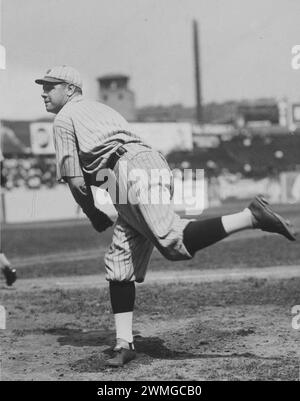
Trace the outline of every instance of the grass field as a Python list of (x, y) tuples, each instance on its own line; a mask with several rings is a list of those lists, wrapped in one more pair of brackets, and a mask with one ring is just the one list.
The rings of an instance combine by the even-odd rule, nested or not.
[[(114, 339), (114, 328), (107, 287), (97, 288), (92, 282), (89, 288), (62, 288), (54, 285), (49, 289), (33, 288), (26, 290), (26, 285), (33, 279), (42, 281), (49, 277), (70, 278), (75, 275), (85, 276), (104, 273), (103, 256), (111, 238), (111, 230), (100, 236), (84, 221), (74, 221), (6, 226), (2, 234), (4, 250), (18, 268), (18, 279), (15, 290), (1, 289), (1, 303), (7, 310), (7, 330), (0, 332), (2, 359), (2, 379), (7, 380), (229, 380), (299, 380), (299, 332), (291, 327), (291, 307), (300, 304), (300, 277), (270, 278), (259, 279), (255, 276), (237, 280), (226, 279), (214, 282), (154, 282), (137, 285), (137, 296), (134, 328), (138, 358), (124, 369), (114, 370), (105, 367), (105, 362)], [(237, 234), (214, 246), (199, 252), (194, 259), (186, 262), (169, 262), (154, 252), (148, 273), (162, 271), (174, 273), (174, 271), (236, 269), (247, 272), (274, 266), (300, 265), (300, 242), (292, 243), (278, 236), (249, 231), (242, 234)], [(275, 208), (292, 221), (300, 232), (300, 204)], [(236, 205), (228, 205), (220, 209), (209, 210), (202, 217), (232, 212)]]

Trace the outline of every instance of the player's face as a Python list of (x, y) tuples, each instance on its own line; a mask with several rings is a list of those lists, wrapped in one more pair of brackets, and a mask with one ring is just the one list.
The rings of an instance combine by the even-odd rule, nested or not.
[(44, 101), (45, 105), (47, 111), (52, 113), (57, 114), (65, 104), (68, 100), (68, 93), (67, 84), (63, 83), (55, 84), (48, 83), (43, 85), (43, 91), (42, 95), (41, 95)]

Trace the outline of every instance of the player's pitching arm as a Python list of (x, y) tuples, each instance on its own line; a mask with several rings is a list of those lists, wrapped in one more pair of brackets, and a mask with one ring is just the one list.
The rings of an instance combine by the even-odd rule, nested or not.
[(56, 152), (57, 172), (57, 177), (58, 181), (64, 180), (68, 185), (75, 200), (89, 219), (96, 231), (101, 232), (105, 230), (113, 224), (112, 220), (104, 213), (95, 207), (92, 193), (89, 185), (87, 185), (82, 171), (78, 153), (78, 149), (75, 135), (72, 129), (72, 124), (70, 121), (63, 119), (62, 121), (58, 120), (55, 120), (54, 127), (54, 143)]
[(64, 179), (68, 184), (71, 192), (75, 200), (80, 206), (85, 214), (88, 216), (92, 214), (95, 207), (94, 204), (93, 198), (87, 186), (83, 177), (64, 177)]
[(106, 214), (95, 207), (94, 202), (93, 196), (90, 188), (85, 182), (84, 177), (64, 177), (68, 184), (71, 192), (75, 200), (82, 209), (91, 222), (95, 230), (99, 232), (103, 232), (105, 230), (109, 227), (113, 225), (113, 222)]

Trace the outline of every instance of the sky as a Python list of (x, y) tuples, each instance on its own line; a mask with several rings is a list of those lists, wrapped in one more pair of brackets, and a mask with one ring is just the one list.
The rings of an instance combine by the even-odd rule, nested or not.
[(296, 101), (300, 100), (300, 70), (291, 69), (292, 47), (300, 43), (300, 0), (114, 0), (2, 0), (1, 14), (0, 43), (6, 47), (6, 70), (0, 70), (0, 119), (31, 119), (46, 115), (40, 96), (42, 90), (33, 80), (44, 75), (49, 67), (64, 64), (71, 65), (80, 71), (83, 79), (85, 96), (94, 99), (98, 98), (97, 77), (109, 73), (121, 73), (130, 75), (130, 87), (135, 92), (137, 106), (180, 103), (192, 107), (195, 103), (192, 27), (192, 20), (197, 19), (200, 29), (202, 92), (204, 102), (273, 97), (279, 98), (286, 97)]

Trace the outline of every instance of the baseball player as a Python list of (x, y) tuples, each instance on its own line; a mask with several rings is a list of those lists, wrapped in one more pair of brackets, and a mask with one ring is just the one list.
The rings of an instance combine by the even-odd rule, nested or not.
[[(16, 280), (17, 278), (16, 269), (11, 268), (11, 264), (5, 255), (2, 251), (2, 245), (1, 236), (0, 239), (0, 267), (4, 276), (6, 284), (10, 288)], [(1, 185), (1, 202), (4, 202), (4, 195), (2, 191), (6, 183), (6, 179), (3, 173), (3, 162), (4, 158), (3, 157), (2, 151), (0, 148), (0, 163)]]
[[(104, 104), (84, 99), (82, 95), (82, 82), (79, 72), (68, 66), (59, 66), (49, 69), (43, 77), (34, 81), (43, 87), (42, 95), (47, 111), (56, 114), (54, 122), (54, 137), (57, 165), (57, 179), (66, 181), (75, 199), (98, 232), (102, 232), (113, 224), (109, 217), (95, 207), (90, 185), (103, 185), (105, 178), (116, 185), (106, 187), (112, 198), (118, 214), (114, 227), (112, 242), (105, 256), (106, 277), (109, 282), (110, 297), (116, 328), (116, 344), (113, 350), (112, 358), (107, 361), (108, 366), (122, 366), (136, 357), (132, 332), (132, 324), (135, 296), (135, 282), (143, 282), (154, 245), (168, 260), (177, 261), (191, 259), (198, 250), (213, 244), (238, 231), (248, 229), (259, 229), (280, 234), (293, 241), (295, 236), (292, 226), (280, 216), (274, 213), (263, 198), (257, 196), (246, 209), (234, 214), (198, 221), (181, 218), (175, 213), (171, 204), (164, 201), (156, 202), (147, 202), (148, 194), (157, 187), (171, 200), (173, 191), (172, 179), (169, 183), (151, 181), (151, 173), (157, 170), (167, 172), (171, 179), (171, 172), (166, 161), (162, 155), (148, 146), (136, 135), (132, 132), (128, 123), (120, 114)], [(139, 174), (143, 178), (139, 180), (131, 179)]]
[(13, 285), (17, 278), (16, 269), (14, 269), (12, 268), (10, 263), (4, 253), (1, 250), (0, 257), (0, 266), (5, 279), (6, 284), (9, 288), (10, 287)]

